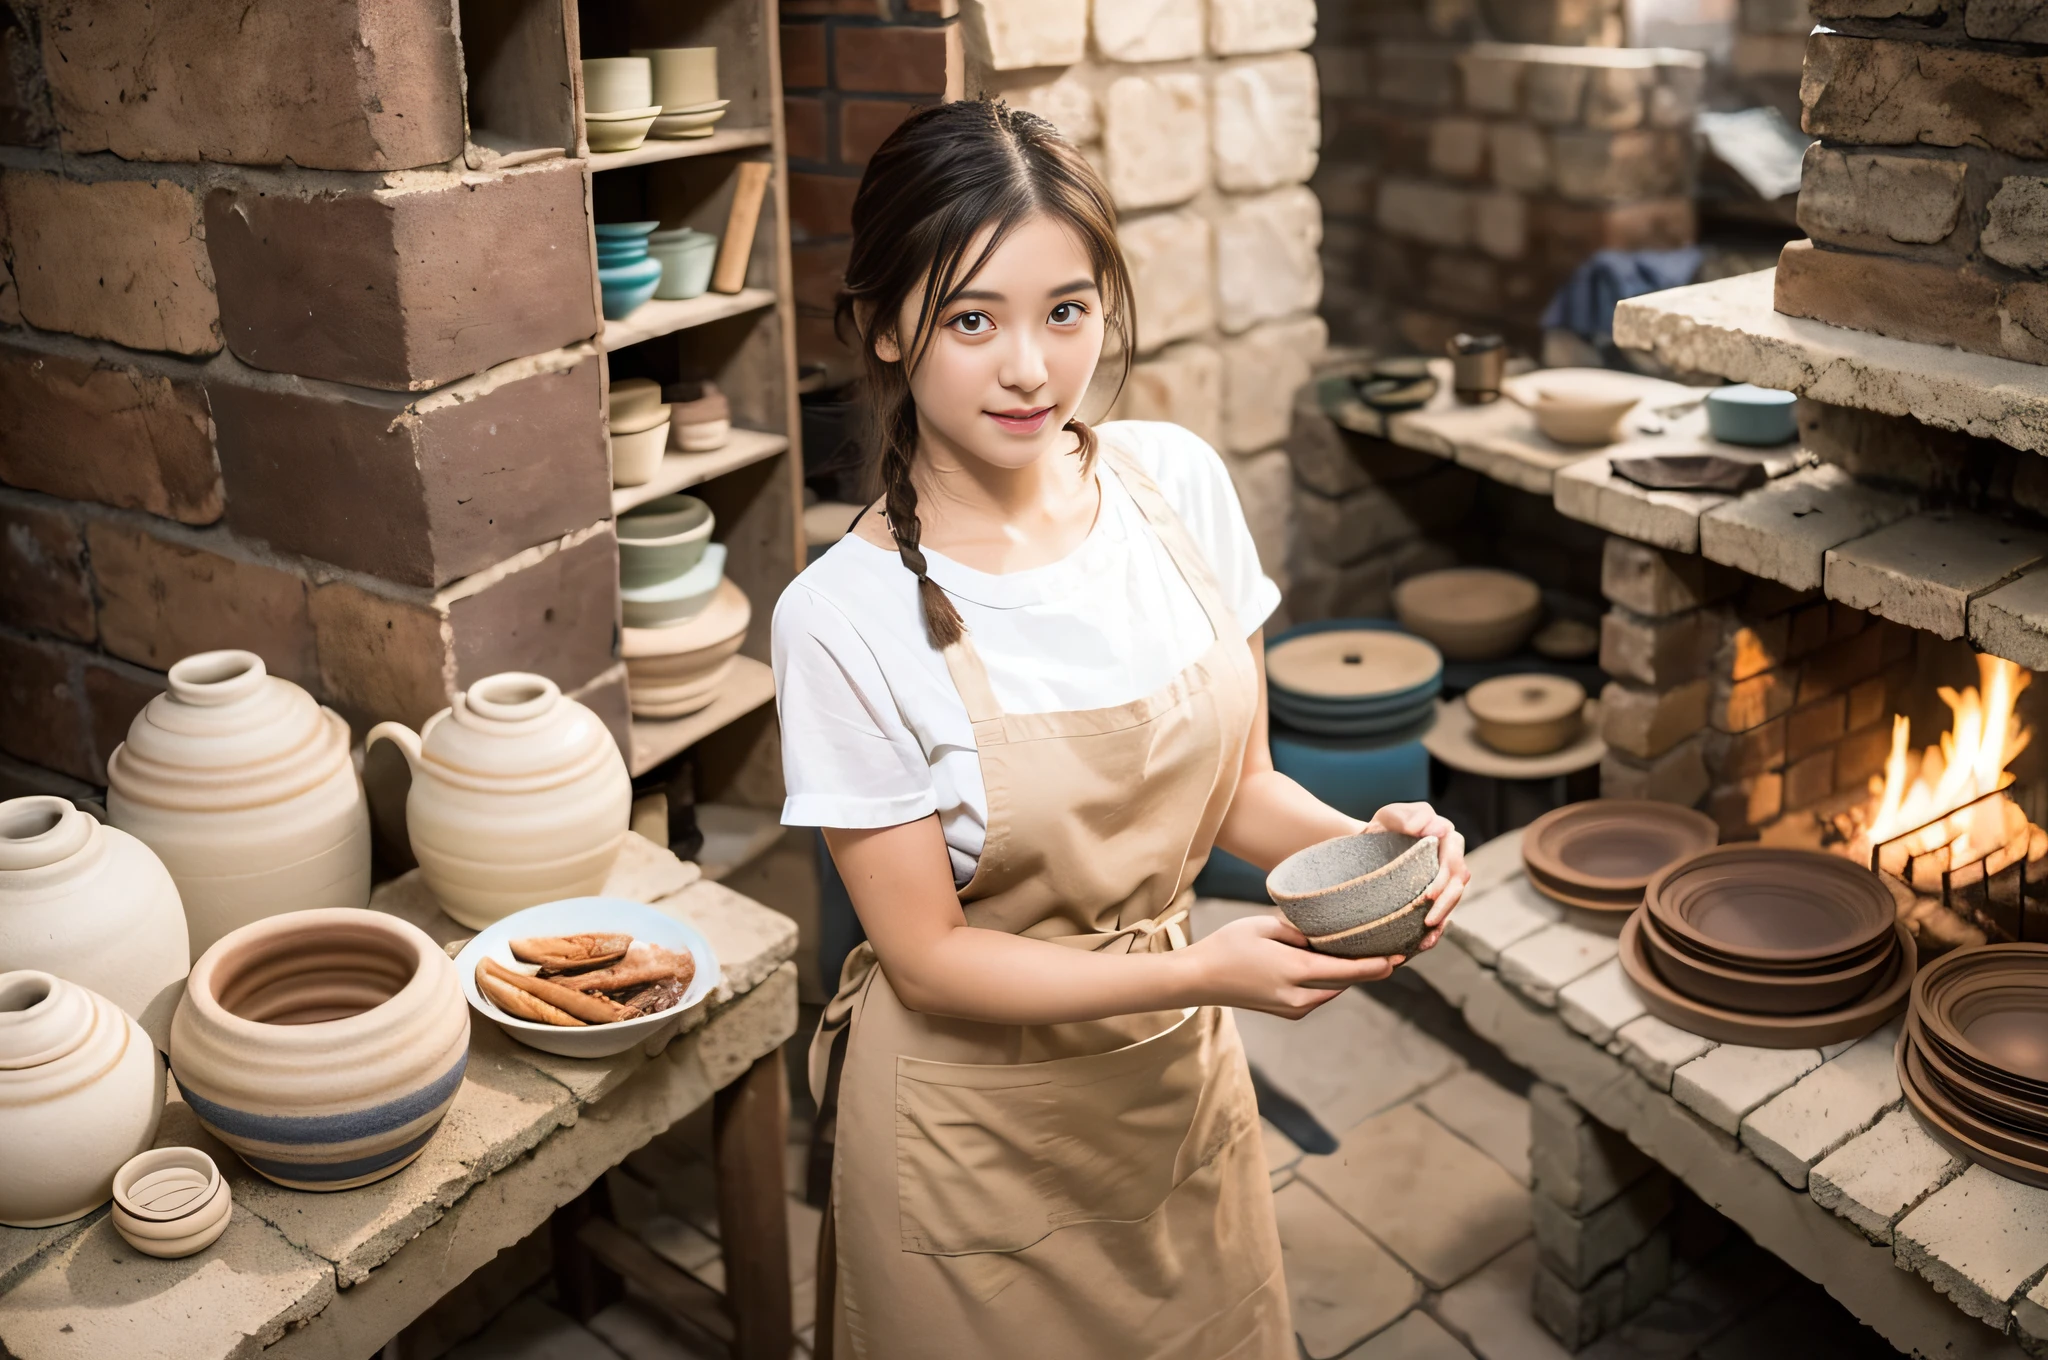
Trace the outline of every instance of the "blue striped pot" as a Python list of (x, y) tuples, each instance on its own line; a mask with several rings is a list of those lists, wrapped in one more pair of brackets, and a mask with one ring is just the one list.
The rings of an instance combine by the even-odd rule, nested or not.
[(267, 1179), (297, 1190), (339, 1190), (364, 1185), (395, 1173), (421, 1154), (461, 1089), (468, 1051), (470, 1017), (453, 964), (425, 932), (397, 917), (364, 909), (334, 908), (287, 913), (258, 921), (221, 937), (194, 965), (171, 1031), (171, 1066), (182, 1095), (203, 1125)]

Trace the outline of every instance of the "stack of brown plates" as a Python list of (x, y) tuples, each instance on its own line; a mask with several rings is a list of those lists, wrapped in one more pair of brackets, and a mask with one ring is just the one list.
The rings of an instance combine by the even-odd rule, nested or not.
[(1958, 950), (1930, 964), (1916, 982), (1898, 1051), (1898, 1075), (1906, 1095), (1935, 1136), (1950, 1149), (2002, 1175), (2048, 1188), (2048, 945), (2004, 944)]
[(1621, 961), (1652, 1015), (1716, 1041), (1766, 1047), (1812, 1047), (1862, 1036), (1905, 1007), (1918, 957), (1909, 931), (1897, 923), (1893, 896), (1876, 875), (1846, 859), (1818, 851), (1744, 844), (1710, 850), (1664, 870), (1648, 885), (1644, 903), (1622, 930)]
[(1523, 834), (1523, 859), (1530, 882), (1547, 896), (1572, 906), (1599, 911), (1631, 911), (1643, 902), (1647, 883), (1661, 870), (1713, 847), (1719, 838), (1716, 822), (1699, 812), (1663, 802), (1611, 799), (1582, 802), (1558, 809), (1533, 822)]

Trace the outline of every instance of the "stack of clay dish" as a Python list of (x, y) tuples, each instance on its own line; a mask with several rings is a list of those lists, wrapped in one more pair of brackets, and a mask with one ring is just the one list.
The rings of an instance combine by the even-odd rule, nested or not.
[(581, 66), (584, 86), (585, 136), (592, 152), (612, 152), (630, 150), (640, 145), (663, 111), (654, 98), (651, 62), (644, 56), (582, 59)]
[(655, 499), (620, 516), (616, 528), (621, 558), (621, 594), (623, 621), (628, 628), (657, 629), (688, 623), (709, 608), (723, 578), (726, 548), (709, 540), (716, 521), (708, 505), (693, 496), (674, 494)]
[(672, 407), (661, 401), (659, 385), (649, 379), (633, 378), (612, 383), (609, 393), (609, 419), (608, 438), (611, 451), (614, 485), (622, 487), (641, 485), (653, 479), (667, 448)]
[(599, 224), (595, 227), (603, 317), (609, 320), (622, 319), (651, 298), (663, 275), (663, 264), (649, 255), (648, 237), (659, 225), (658, 220)]
[(291, 1189), (331, 1191), (364, 1185), (391, 1175), (418, 1157), (456, 1098), (467, 1064), (470, 1018), (452, 960), (424, 931), (399, 917), (359, 908), (286, 913), (243, 927), (220, 940), (195, 963), (173, 1025), (171, 1067), (180, 1091), (199, 1121), (262, 1175)]
[(1652, 1014), (1680, 1028), (1719, 1042), (1763, 1047), (1807, 1048), (1859, 1038), (1905, 1008), (1918, 957), (1910, 932), (1897, 922), (1894, 896), (1877, 875), (1845, 858), (1816, 850), (1738, 844), (1708, 851), (1658, 873), (1620, 935), (1620, 961)]
[(1929, 964), (1916, 980), (1897, 1052), (1898, 1077), (1905, 1094), (1933, 1135), (1949, 1149), (2001, 1175), (2036, 1186), (2048, 1187), (2048, 945), (2002, 944), (1957, 950)]
[(659, 138), (697, 138), (710, 136), (731, 101), (718, 98), (716, 47), (682, 48), (634, 49), (632, 55), (650, 60), (652, 75), (652, 99), (661, 106), (660, 115), (653, 123), (651, 134)]
[(654, 297), (666, 300), (685, 300), (703, 295), (708, 289), (718, 247), (718, 237), (686, 226), (654, 231), (648, 238), (649, 255), (661, 263), (662, 273), (654, 293)]
[(143, 707), (108, 761), (108, 821), (148, 845), (174, 879), (186, 915), (191, 959), (233, 928), (275, 912), (309, 907), (362, 906), (369, 900), (371, 847), (367, 803), (351, 757), (348, 724), (296, 685), (268, 675), (263, 660), (249, 651), (217, 651), (187, 657), (170, 667), (167, 690)]
[(1576, 447), (1609, 445), (1622, 437), (1624, 420), (1643, 397), (1639, 384), (1629, 382), (1629, 376), (1603, 369), (1560, 369), (1543, 371), (1503, 384), (1504, 392), (1531, 412), (1540, 431), (1557, 444)]
[(203, 1150), (190, 1147), (163, 1147), (130, 1158), (116, 1173), (112, 1187), (114, 1204), (111, 1216), (116, 1231), (132, 1248), (152, 1257), (175, 1259), (192, 1255), (217, 1241), (228, 1225), (232, 1210), (232, 1195), (216, 1164)]
[(1457, 662), (1493, 661), (1516, 652), (1537, 628), (1543, 609), (1540, 590), (1533, 580), (1515, 573), (1489, 568), (1468, 567), (1439, 570), (1411, 577), (1395, 587), (1391, 600), (1402, 627), (1432, 643), (1449, 660)]
[(707, 382), (679, 385), (669, 390), (675, 444), (680, 449), (692, 452), (711, 451), (724, 446), (731, 434), (730, 401), (713, 383)]
[(1546, 814), (1524, 829), (1522, 845), (1524, 867), (1532, 885), (1551, 899), (1587, 910), (1621, 912), (1632, 911), (1644, 903), (1646, 886), (1662, 871), (1713, 848), (1718, 843), (1718, 824), (1701, 812), (1652, 800), (1604, 799), (1575, 803)]
[(1425, 933), (1429, 902), (1422, 896), (1438, 873), (1437, 840), (1375, 830), (1314, 844), (1285, 859), (1267, 876), (1267, 892), (1316, 951), (1347, 957), (1376, 957), (1411, 954)]
[(164, 1101), (163, 1069), (156, 1050), (135, 1020), (99, 994), (38, 970), (0, 972), (0, 1224), (24, 1228), (49, 1226), (81, 1217), (109, 1201), (117, 1169), (153, 1142)]
[(1268, 705), (1274, 720), (1294, 730), (1327, 737), (1369, 737), (1404, 732), (1428, 721), (1441, 688), (1442, 658), (1431, 644), (1399, 632), (1373, 629), (1338, 629), (1301, 635), (1275, 644), (1267, 653)]
[(1548, 755), (1571, 745), (1584, 731), (1583, 713), (1587, 697), (1583, 686), (1568, 677), (1539, 673), (1499, 676), (1474, 686), (1465, 696), (1465, 703), (1475, 722), (1476, 737), (1488, 747), (1503, 754), (1518, 756)]
[(720, 580), (710, 605), (695, 617), (677, 625), (649, 628), (623, 627), (621, 651), (626, 664), (630, 710), (637, 717), (660, 720), (675, 719), (700, 711), (714, 700), (730, 672), (750, 624), (751, 606), (745, 594), (730, 580)]
[(398, 723), (382, 722), (368, 732), (365, 747), (389, 738), (405, 753), (413, 777), (405, 808), (408, 838), (426, 885), (448, 916), (475, 930), (527, 905), (598, 892), (616, 860), (630, 823), (631, 783), (625, 762), (609, 730), (593, 711), (562, 693), (554, 681), (535, 674), (508, 672), (480, 679), (424, 724), (418, 735)]

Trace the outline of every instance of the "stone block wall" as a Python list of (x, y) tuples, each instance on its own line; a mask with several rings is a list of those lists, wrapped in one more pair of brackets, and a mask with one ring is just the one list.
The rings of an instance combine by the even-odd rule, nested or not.
[(178, 657), (210, 648), (245, 647), (362, 726), (389, 717), (416, 725), (474, 679), (501, 669), (540, 670), (626, 731), (602, 390), (586, 169), (559, 156), (507, 169), (476, 169), (465, 131), (463, 60), (451, 0), (227, 10), (126, 1), (15, 3), (0, 31), (9, 87), (0, 99), (0, 691), (0, 795), (40, 788), (80, 796), (104, 781), (107, 756)]
[(2048, 362), (2048, 55), (2048, 10), (2002, 0), (1813, 0), (1823, 24), (1807, 39), (1801, 96), (1806, 130), (1822, 139), (1807, 152), (1798, 220), (1811, 239), (1786, 246), (1776, 279), (1777, 310), (1855, 329), (2033, 363)]
[(1476, 29), (1402, 0), (1351, 0), (1326, 6), (1316, 57), (1325, 93), (1326, 151), (1316, 182), (1330, 220), (1323, 251), (1330, 284), (1325, 310), (1341, 341), (1383, 345), (1391, 335), (1433, 353), (1459, 329), (1496, 329), (1534, 350), (1542, 310), (1573, 269), (1600, 248), (1673, 248), (1695, 237), (1693, 121), (1704, 88), (1705, 58), (1692, 51), (1469, 41)]

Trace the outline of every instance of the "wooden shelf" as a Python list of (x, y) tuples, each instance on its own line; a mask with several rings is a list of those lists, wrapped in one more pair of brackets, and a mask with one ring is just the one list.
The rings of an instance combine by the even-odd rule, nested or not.
[(590, 152), (587, 158), (593, 172), (708, 155), (724, 154), (772, 144), (772, 130), (766, 127), (722, 129), (705, 138), (650, 138), (632, 150), (617, 152)]
[(637, 777), (721, 728), (775, 698), (773, 670), (766, 664), (743, 655), (735, 658), (733, 670), (723, 690), (710, 706), (688, 717), (671, 720), (633, 719), (631, 723), (632, 746), (631, 772)]
[(775, 292), (764, 288), (746, 288), (735, 294), (708, 293), (695, 298), (675, 301), (649, 300), (623, 319), (606, 321), (598, 340), (599, 348), (608, 352), (751, 311), (774, 306), (777, 301)]
[(668, 451), (654, 475), (646, 484), (614, 489), (611, 494), (614, 516), (637, 506), (787, 451), (790, 440), (784, 435), (735, 428), (724, 448), (703, 452)]

